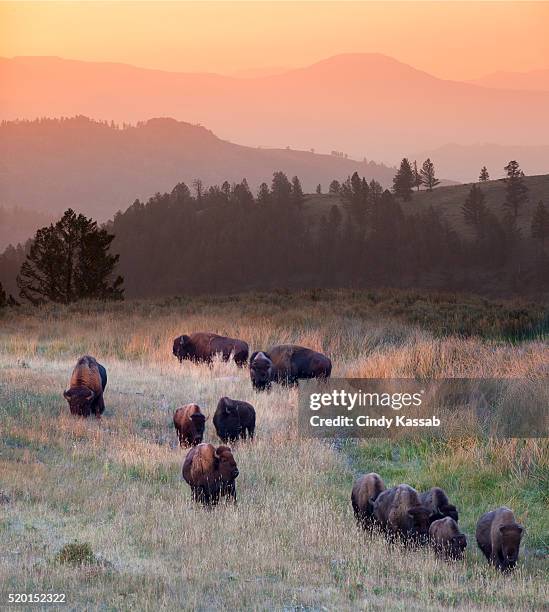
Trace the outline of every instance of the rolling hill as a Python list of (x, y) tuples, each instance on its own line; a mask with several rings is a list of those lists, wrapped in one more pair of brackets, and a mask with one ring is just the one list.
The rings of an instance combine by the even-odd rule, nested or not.
[(88, 62), (48, 57), (20, 57), (0, 60), (0, 112), (3, 119), (69, 116), (81, 114), (100, 119), (131, 122), (164, 115), (206, 125), (222, 138), (253, 146), (262, 145), (345, 152), (353, 156), (395, 162), (402, 157), (402, 152), (435, 148), (448, 143), (494, 142), (498, 144), (543, 145), (549, 143), (549, 92), (492, 89), (474, 84), (441, 79), (386, 56), (374, 53), (337, 55), (300, 69), (252, 78), (241, 78), (207, 74), (180, 73), (138, 68), (123, 64)]
[(524, 72), (500, 71), (494, 72), (477, 79), (469, 80), (470, 83), (487, 87), (502, 89), (532, 91), (549, 91), (549, 69), (536, 70)]
[(101, 220), (109, 219), (118, 209), (124, 210), (137, 198), (145, 200), (155, 193), (171, 190), (176, 183), (184, 181), (190, 186), (193, 179), (199, 178), (207, 185), (238, 181), (245, 177), (254, 191), (263, 180), (269, 182), (274, 171), (282, 170), (290, 177), (299, 176), (306, 191), (313, 192), (319, 182), (327, 192), (329, 183), (334, 178), (341, 180), (356, 171), (387, 186), (391, 184), (396, 169), (371, 162), (360, 162), (333, 155), (321, 155), (306, 151), (252, 148), (238, 145), (219, 139), (207, 128), (169, 119), (154, 119), (134, 127), (120, 128), (81, 117), (71, 119), (24, 122), (4, 122), (0, 127), (0, 206), (19, 206), (57, 215), (69, 206)]

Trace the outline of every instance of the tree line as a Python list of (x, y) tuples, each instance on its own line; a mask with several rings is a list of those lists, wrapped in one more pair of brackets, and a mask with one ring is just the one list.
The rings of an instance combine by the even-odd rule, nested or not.
[(9, 247), (0, 258), (0, 274), (17, 269), (17, 299), (0, 287), (0, 305), (22, 300), (37, 304), (47, 301), (67, 303), (83, 299), (122, 299), (125, 290), (129, 296), (181, 295), (200, 293), (223, 293), (257, 289), (328, 287), (435, 287), (450, 290), (481, 290), (507, 276), (513, 281), (505, 289), (549, 287), (549, 211), (540, 201), (531, 220), (530, 236), (523, 236), (517, 224), (529, 192), (518, 162), (512, 161), (506, 166), (505, 197), (500, 214), (487, 207), (481, 183), (489, 179), (486, 168), (482, 169), (478, 184), (473, 184), (459, 211), (472, 236), (462, 236), (433, 206), (421, 211), (408, 204), (420, 178), (427, 189), (434, 189), (438, 183), (431, 160), (426, 160), (420, 171), (406, 159), (401, 163), (391, 191), (355, 173), (342, 182), (332, 181), (329, 192), (338, 194), (341, 203), (320, 214), (307, 204), (298, 176), (290, 180), (283, 172), (275, 172), (269, 185), (263, 182), (254, 196), (245, 180), (206, 187), (197, 179), (190, 187), (181, 182), (169, 193), (157, 194), (145, 203), (137, 200), (104, 227), (69, 209), (57, 223), (41, 229), (25, 247)]

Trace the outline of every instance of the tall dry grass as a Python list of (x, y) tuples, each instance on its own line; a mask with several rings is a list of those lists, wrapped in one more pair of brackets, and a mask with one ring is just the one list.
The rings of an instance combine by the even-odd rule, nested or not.
[[(126, 304), (110, 307), (52, 308), (2, 321), (0, 332), (0, 485), (5, 497), (1, 505), (0, 606), (5, 605), (7, 592), (66, 592), (70, 609), (418, 609), (542, 609), (548, 601), (547, 524), (548, 441), (482, 441), (474, 439), (444, 441), (363, 442), (335, 447), (321, 441), (299, 439), (296, 430), (296, 390), (277, 388), (270, 394), (254, 394), (246, 370), (218, 361), (211, 367), (177, 362), (170, 353), (173, 337), (187, 331), (210, 330), (247, 339), (253, 351), (275, 342), (295, 342), (328, 352), (334, 361), (334, 376), (547, 376), (547, 344), (541, 340), (521, 344), (450, 337), (436, 339), (429, 332), (391, 319), (381, 319), (319, 302), (292, 309), (275, 295), (272, 304), (208, 303), (198, 301), (185, 304)], [(470, 543), (465, 562), (451, 565), (437, 561), (429, 551), (410, 552), (388, 547), (381, 537), (370, 538), (356, 529), (349, 502), (350, 488), (356, 472), (378, 469), (391, 485), (405, 480), (416, 486), (446, 485), (460, 507)], [(236, 444), (235, 454), (241, 474), (237, 482), (239, 504), (208, 511), (194, 505), (179, 473), (185, 452), (178, 448), (170, 419), (175, 407), (196, 400), (210, 416), (222, 394), (250, 401), (257, 409), (257, 436), (253, 444)], [(501, 576), (486, 565), (474, 546), (473, 525), (486, 504), (496, 501), (513, 506), (528, 529), (523, 560), (513, 577)], [(101, 422), (71, 418), (61, 394), (76, 358), (85, 352), (95, 355), (108, 368), (107, 410)], [(88, 542), (101, 563), (81, 568), (59, 564), (54, 557), (63, 545), (74, 540)], [(207, 427), (207, 441), (217, 442), (210, 418)]]

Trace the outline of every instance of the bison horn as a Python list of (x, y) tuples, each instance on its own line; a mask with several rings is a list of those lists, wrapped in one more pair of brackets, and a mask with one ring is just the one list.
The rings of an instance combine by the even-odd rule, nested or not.
[(92, 390), (88, 396), (86, 398), (87, 401), (91, 401), (94, 398), (95, 394), (93, 390)]
[(64, 390), (63, 393), (63, 395), (65, 399), (69, 399), (70, 397), (70, 392), (68, 390)]

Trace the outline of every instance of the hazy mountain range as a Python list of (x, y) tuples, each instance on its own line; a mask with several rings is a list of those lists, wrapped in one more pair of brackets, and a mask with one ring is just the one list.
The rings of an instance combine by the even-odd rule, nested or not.
[(319, 182), (326, 193), (332, 179), (344, 180), (355, 171), (369, 179), (375, 178), (385, 187), (391, 186), (396, 169), (385, 165), (302, 151), (245, 147), (221, 140), (206, 128), (170, 119), (153, 119), (137, 126), (121, 128), (82, 117), (60, 120), (47, 119), (29, 122), (4, 122), (0, 127), (0, 206), (18, 206), (55, 215), (70, 207), (104, 221), (118, 210), (124, 210), (137, 198), (145, 200), (157, 192), (170, 191), (177, 182), (185, 181), (191, 188), (193, 179), (200, 178), (206, 187), (226, 181), (239, 182), (245, 177), (254, 192), (262, 181), (270, 183), (274, 171), (281, 170), (291, 177), (297, 174), (305, 191), (314, 192)]
[[(206, 126), (221, 138), (253, 146), (261, 145), (305, 149), (314, 148), (321, 152), (342, 151), (354, 157), (397, 162), (406, 151), (431, 150), (449, 143), (464, 145), (479, 142), (489, 142), (500, 145), (539, 146), (549, 144), (549, 91), (531, 91), (534, 82), (545, 83), (544, 71), (523, 77), (487, 77), (480, 84), (444, 80), (383, 55), (375, 54), (346, 54), (332, 57), (309, 66), (280, 73), (245, 78), (212, 74), (181, 73), (139, 68), (123, 64), (88, 62), (48, 57), (20, 57), (0, 60), (0, 114), (3, 119), (70, 116), (81, 114), (100, 119), (133, 122), (156, 116), (166, 116)], [(528, 82), (527, 91), (510, 89), (520, 81)], [(507, 89), (493, 89), (491, 82)]]
[(470, 81), (470, 83), (487, 87), (503, 89), (539, 91), (549, 91), (549, 69), (543, 69), (524, 72), (498, 71)]

